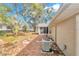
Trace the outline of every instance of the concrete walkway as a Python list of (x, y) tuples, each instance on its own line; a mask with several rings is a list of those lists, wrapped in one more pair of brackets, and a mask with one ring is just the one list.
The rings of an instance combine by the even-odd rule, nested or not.
[[(61, 50), (53, 52), (42, 52), (41, 49), (41, 43), (36, 42), (39, 41), (41, 41), (42, 37), (43, 37), (45, 36), (40, 36), (40, 35), (36, 38), (25, 47), (21, 52), (16, 55), (19, 56), (56, 56), (61, 54), (59, 53), (60, 51)], [(62, 55), (63, 55), (63, 54), (62, 53)]]

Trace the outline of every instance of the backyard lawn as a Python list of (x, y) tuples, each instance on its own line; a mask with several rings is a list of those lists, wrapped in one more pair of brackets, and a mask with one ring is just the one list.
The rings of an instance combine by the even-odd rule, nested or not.
[(4, 32), (2, 33), (1, 34), (0, 39), (4, 41), (9, 43), (13, 43), (14, 41), (18, 40), (18, 37), (20, 36), (15, 36), (10, 33), (6, 33)]
[[(15, 55), (18, 54), (25, 46), (28, 45), (32, 40), (34, 40), (38, 35), (37, 34), (33, 34), (33, 32), (24, 33), (26, 32), (18, 33), (18, 35), (16, 36), (15, 35), (12, 35), (13, 33), (5, 33), (5, 35), (2, 36), (0, 36), (0, 55)], [(2, 42), (3, 42), (3, 43)], [(2, 43), (2, 44), (1, 43)]]
[[(0, 39), (4, 41), (9, 43), (13, 43), (19, 40), (26, 39), (27, 37), (27, 40), (31, 40), (33, 37), (34, 37), (32, 33), (34, 32), (30, 32), (28, 33), (18, 33), (18, 35), (16, 36), (12, 34), (14, 33), (4, 33), (4, 35), (2, 36), (0, 36)], [(30, 39), (30, 38), (31, 38), (31, 39)]]

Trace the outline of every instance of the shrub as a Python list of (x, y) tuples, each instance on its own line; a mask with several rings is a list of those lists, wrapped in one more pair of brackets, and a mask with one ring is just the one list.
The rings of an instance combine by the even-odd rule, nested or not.
[(3, 36), (7, 33), (5, 31), (0, 31), (0, 36)]

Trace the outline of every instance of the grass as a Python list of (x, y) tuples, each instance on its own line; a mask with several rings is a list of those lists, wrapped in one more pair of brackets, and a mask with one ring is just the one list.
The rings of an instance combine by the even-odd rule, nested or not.
[(4, 36), (6, 33), (7, 32), (1, 31), (0, 32), (0, 36)]
[(0, 36), (0, 40), (1, 39), (6, 42), (10, 43), (14, 43), (12, 42), (18, 39), (13, 36)]
[(6, 42), (11, 43), (12, 43), (18, 39), (18, 36), (15, 36), (11, 35), (7, 36), (8, 33), (3, 31), (0, 31), (0, 39), (1, 39)]
[(31, 40), (37, 35), (33, 35), (33, 34), (29, 32), (30, 33), (26, 33), (25, 36), (19, 35), (21, 36), (10, 35), (8, 36), (6, 35), (10, 33), (2, 33), (5, 35), (0, 35), (0, 39), (1, 39), (6, 42), (11, 43), (13, 43), (17, 41), (17, 40), (28, 39), (26, 40)]
[(18, 39), (13, 36), (7, 36), (9, 37), (6, 36), (2, 38), (4, 39), (3, 40), (7, 42), (11, 43), (15, 40)]

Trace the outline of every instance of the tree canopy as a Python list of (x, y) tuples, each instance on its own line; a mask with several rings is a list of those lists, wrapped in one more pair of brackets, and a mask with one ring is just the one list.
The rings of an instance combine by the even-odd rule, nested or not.
[[(50, 21), (53, 16), (54, 16), (56, 12), (53, 8), (54, 7), (52, 7), (45, 9), (47, 7), (46, 4), (42, 3), (23, 3), (25, 4), (19, 3), (15, 3), (11, 4), (7, 5), (8, 4), (4, 5), (6, 4), (1, 4), (0, 7), (0, 15), (1, 13), (0, 19), (1, 21), (1, 17), (2, 18), (4, 22), (4, 18), (5, 20), (8, 24), (10, 23), (11, 23), (12, 20), (13, 22), (12, 17), (15, 18), (16, 21), (19, 21), (17, 22), (23, 26), (24, 24), (24, 26), (28, 24), (28, 27), (32, 28), (34, 26), (35, 27), (37, 24), (42, 23), (48, 23), (48, 21)], [(7, 14), (10, 16), (5, 15)], [(34, 28), (34, 29), (35, 29), (36, 28)], [(8, 22), (9, 22), (9, 23), (8, 23)]]

